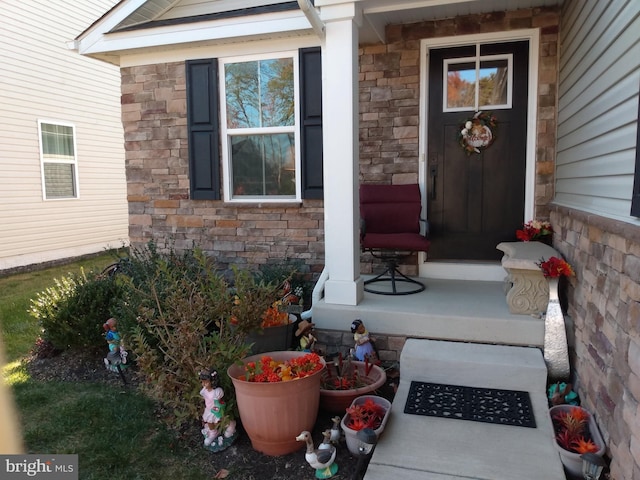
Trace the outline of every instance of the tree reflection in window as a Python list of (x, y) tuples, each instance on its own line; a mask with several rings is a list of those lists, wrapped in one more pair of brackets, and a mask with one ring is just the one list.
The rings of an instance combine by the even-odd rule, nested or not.
[(226, 64), (225, 72), (225, 84), (226, 116), (233, 197), (277, 196), (295, 197), (296, 189), (294, 66), (291, 57)]
[(446, 98), (445, 109), (454, 111), (479, 110), (490, 108), (510, 108), (509, 88), (510, 76), (510, 59), (508, 55), (501, 58), (484, 59), (480, 57), (479, 61), (472, 59), (445, 60), (446, 84)]

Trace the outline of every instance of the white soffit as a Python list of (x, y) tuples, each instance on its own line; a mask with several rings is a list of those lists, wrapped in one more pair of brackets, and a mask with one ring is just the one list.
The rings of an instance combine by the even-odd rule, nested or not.
[[(360, 43), (373, 43), (384, 42), (384, 30), (387, 25), (412, 23), (450, 18), (467, 15), (530, 8), (561, 5), (564, 0), (356, 0), (362, 9), (364, 19), (359, 38)], [(342, 0), (316, 0), (316, 6), (328, 5), (338, 3)]]

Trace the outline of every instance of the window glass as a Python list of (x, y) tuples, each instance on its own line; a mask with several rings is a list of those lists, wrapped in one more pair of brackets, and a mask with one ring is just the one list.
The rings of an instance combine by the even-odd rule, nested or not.
[(481, 56), (451, 59), (444, 59), (444, 68), (445, 80), (443, 104), (444, 111), (476, 111), (490, 107), (494, 109), (511, 108), (512, 71), (511, 66), (512, 54), (505, 55)]
[(262, 200), (266, 198), (287, 200), (296, 199), (299, 195), (297, 186), (298, 180), (297, 128), (295, 95), (297, 78), (294, 57), (224, 63), (224, 91), (223, 95), (226, 120), (223, 135), (227, 137), (227, 149), (224, 153), (226, 169), (225, 174), (227, 188), (225, 192), (227, 200), (239, 199), (244, 201), (253, 199)]
[(76, 175), (76, 161), (74, 143), (74, 130), (73, 126), (39, 122), (40, 131), (43, 172), (44, 195), (46, 199), (65, 198), (77, 198)]
[(273, 134), (271, 135), (259, 135), (235, 136), (231, 138), (232, 175), (233, 179), (234, 197), (241, 196), (290, 196), (295, 198), (295, 171), (294, 134)]
[(508, 100), (507, 96), (508, 78), (508, 63), (507, 59), (498, 59), (500, 60), (484, 61), (480, 61), (479, 77), (479, 103), (480, 107), (506, 105)]
[(451, 109), (465, 107), (473, 108), (475, 104), (475, 96), (476, 74), (475, 63), (454, 63), (448, 65), (447, 74), (447, 108)]

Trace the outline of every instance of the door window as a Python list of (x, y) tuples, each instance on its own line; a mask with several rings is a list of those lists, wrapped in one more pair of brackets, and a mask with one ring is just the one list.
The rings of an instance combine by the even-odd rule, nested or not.
[(512, 54), (480, 56), (478, 47), (476, 57), (445, 59), (443, 67), (444, 76), (443, 81), (443, 112), (474, 111), (490, 109), (506, 109), (512, 107)]

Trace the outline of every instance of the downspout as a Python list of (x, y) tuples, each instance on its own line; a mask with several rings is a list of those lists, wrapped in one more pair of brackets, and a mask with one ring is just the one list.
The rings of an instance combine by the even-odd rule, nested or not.
[(298, 0), (298, 4), (300, 9), (305, 15), (310, 23), (312, 28), (318, 37), (323, 40), (325, 36), (325, 26), (314, 7), (309, 0)]
[(304, 320), (309, 320), (312, 316), (313, 305), (317, 303), (323, 296), (324, 286), (329, 277), (329, 273), (325, 265), (322, 272), (320, 276), (314, 287), (312, 294), (312, 304), (310, 309), (305, 311), (301, 313), (301, 318)]

